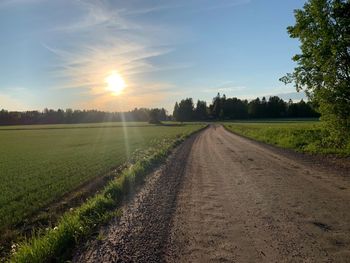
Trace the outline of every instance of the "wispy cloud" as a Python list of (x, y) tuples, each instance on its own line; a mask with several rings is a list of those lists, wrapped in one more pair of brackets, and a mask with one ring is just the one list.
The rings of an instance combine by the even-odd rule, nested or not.
[(81, 14), (77, 16), (76, 20), (72, 23), (65, 23), (54, 28), (53, 30), (58, 31), (75, 33), (81, 31), (88, 31), (99, 29), (108, 29), (108, 28), (113, 30), (117, 29), (124, 30), (133, 28), (131, 21), (126, 21), (121, 14), (123, 11), (123, 9), (118, 9), (114, 7), (109, 2), (103, 1), (92, 1), (74, 0), (72, 6), (74, 8)]
[[(156, 1), (141, 1), (137, 2), (105, 0), (64, 0), (60, 1), (42, 0), (1, 0), (0, 8), (17, 5), (40, 4), (45, 5), (43, 9), (52, 10), (53, 5), (58, 10), (57, 14), (53, 12), (53, 17), (46, 17), (41, 20), (50, 23), (44, 27), (45, 32), (40, 40), (43, 48), (51, 53), (48, 73), (44, 76), (50, 78), (51, 88), (58, 92), (70, 94), (79, 94), (78, 105), (84, 105), (88, 108), (95, 107), (104, 108), (104, 104), (130, 106), (146, 106), (152, 103), (159, 103), (168, 96), (174, 94), (175, 86), (164, 79), (160, 80), (152, 79), (152, 74), (145, 74), (155, 72), (193, 67), (192, 61), (183, 61), (169, 64), (159, 63), (161, 57), (175, 51), (179, 41), (183, 41), (180, 30), (174, 25), (155, 23), (153, 19), (143, 19), (153, 13), (178, 9), (182, 12), (193, 12), (223, 8), (244, 4), (250, 0), (224, 0), (220, 1), (198, 0), (182, 0), (174, 2)], [(113, 97), (106, 92), (104, 79), (114, 70), (118, 71), (125, 79), (127, 83), (127, 89), (119, 98)], [(246, 88), (232, 83), (225, 83), (217, 87), (208, 88), (206, 92), (233, 92)], [(113, 103), (119, 100), (124, 103)]]
[(122, 96), (112, 97), (109, 93), (98, 88), (91, 90), (96, 95), (92, 97), (88, 100), (81, 99), (77, 104), (79, 107), (87, 109), (96, 108), (112, 111), (115, 110), (120, 111), (124, 111), (135, 108), (148, 107), (164, 107), (164, 102), (166, 98), (173, 96), (177, 94), (175, 90), (173, 85), (166, 83), (145, 83), (144, 87), (136, 86), (129, 86), (128, 88)]
[(164, 4), (164, 3), (152, 6), (149, 6), (141, 8), (130, 10), (123, 10), (123, 12), (121, 12), (125, 15), (139, 15), (152, 13), (166, 10), (184, 7), (187, 4), (183, 3), (179, 3), (181, 2), (179, 0), (178, 2), (169, 4), (169, 3)]
[[(87, 88), (94, 86), (103, 84), (104, 79), (112, 70), (116, 70), (124, 76), (132, 81), (132, 76), (138, 74), (158, 70), (158, 68), (147, 61), (150, 58), (162, 55), (172, 50), (166, 47), (156, 47), (158, 48), (149, 47), (136, 43), (131, 43), (127, 44), (121, 43), (119, 39), (111, 39), (98, 44), (85, 45), (74, 51), (66, 51), (57, 49), (43, 45), (57, 56), (59, 62), (52, 71), (52, 76), (58, 79), (61, 79), (60, 84), (55, 88), (80, 88), (84, 86)], [(66, 83), (63, 86), (62, 81)]]
[(231, 81), (229, 81), (222, 83), (222, 84), (215, 87), (212, 87), (204, 89), (203, 88), (203, 92), (209, 93), (218, 92), (223, 93), (228, 92), (241, 91), (247, 89), (245, 88), (247, 87), (238, 85)]
[[(54, 55), (57, 62), (51, 69), (51, 77), (57, 80), (57, 84), (52, 88), (59, 89), (75, 88), (80, 90), (87, 102), (93, 105), (99, 105), (98, 100), (103, 101), (116, 100), (116, 98), (107, 98), (105, 92), (105, 85), (104, 80), (111, 71), (116, 70), (125, 78), (128, 86), (122, 97), (132, 105), (131, 100), (147, 100), (154, 101), (158, 97), (164, 96), (167, 91), (153, 88), (151, 83), (143, 83), (138, 76), (145, 73), (177, 68), (190, 67), (188, 63), (172, 65), (161, 67), (151, 62), (151, 59), (164, 55), (174, 50), (174, 43), (167, 43), (166, 38), (162, 36), (162, 32), (167, 32), (169, 28), (163, 28), (158, 25), (145, 24), (141, 25), (127, 17), (131, 15), (141, 14), (171, 7), (163, 5), (161, 6), (128, 10), (124, 7), (119, 8), (106, 1), (81, 1), (75, 1), (75, 8), (79, 8), (81, 15), (75, 21), (58, 26), (52, 29), (53, 34), (57, 34), (69, 44), (63, 46), (48, 42), (42, 43), (42, 46)], [(141, 95), (153, 93), (142, 99)], [(150, 91), (145, 93), (145, 87)], [(159, 38), (154, 38), (155, 33)]]

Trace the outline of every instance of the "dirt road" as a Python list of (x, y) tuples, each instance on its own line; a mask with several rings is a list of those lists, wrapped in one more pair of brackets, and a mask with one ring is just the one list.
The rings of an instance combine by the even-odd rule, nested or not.
[(100, 238), (91, 241), (83, 248), (78, 251), (74, 259), (78, 262), (258, 262), (350, 262), (350, 176), (341, 176), (337, 170), (330, 170), (313, 164), (297, 155), (285, 153), (230, 133), (220, 126), (211, 126), (189, 140), (174, 153), (160, 170), (150, 176), (144, 188), (135, 197), (131, 204), (126, 206), (123, 216), (101, 231)]

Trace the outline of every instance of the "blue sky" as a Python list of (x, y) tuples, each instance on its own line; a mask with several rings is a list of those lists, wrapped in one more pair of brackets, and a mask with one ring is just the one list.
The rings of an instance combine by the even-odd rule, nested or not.
[[(294, 23), (293, 9), (302, 7), (305, 1), (297, 0), (194, 0), (164, 1), (61, 0), (1, 0), (0, 5), (0, 72), (0, 107), (12, 110), (21, 110), (51, 108), (97, 109), (104, 110), (127, 110), (137, 107), (165, 107), (171, 111), (175, 101), (187, 97), (209, 101), (219, 92), (231, 96), (250, 99), (260, 96), (277, 94), (285, 98), (297, 99), (304, 95), (295, 93), (295, 89), (277, 80), (287, 72), (291, 72), (295, 64), (291, 60), (292, 55), (298, 53), (298, 42), (288, 37), (286, 27)], [(120, 95), (114, 97), (106, 88), (105, 78), (116, 70), (128, 85)]]

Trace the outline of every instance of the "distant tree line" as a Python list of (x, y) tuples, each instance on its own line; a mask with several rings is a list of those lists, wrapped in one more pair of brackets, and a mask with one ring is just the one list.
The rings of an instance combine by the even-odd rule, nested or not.
[(205, 101), (198, 100), (195, 106), (192, 98), (187, 98), (175, 103), (172, 119), (163, 108), (155, 108), (151, 109), (145, 108), (139, 108), (126, 112), (109, 112), (93, 110), (76, 110), (68, 109), (64, 110), (60, 109), (56, 110), (46, 108), (42, 111), (14, 111), (0, 110), (0, 125), (51, 124), (93, 123), (103, 122), (134, 121), (146, 121), (156, 124), (166, 120), (173, 119), (179, 121), (192, 121), (238, 119), (277, 118), (311, 118), (320, 116), (314, 109), (311, 103), (302, 100), (296, 103), (291, 100), (287, 102), (276, 96), (272, 96), (267, 101), (265, 97), (259, 98), (249, 101), (236, 98), (226, 98), (226, 96), (218, 94), (213, 99), (209, 107)]
[(213, 98), (212, 102), (208, 107), (205, 101), (198, 100), (196, 105), (194, 105), (192, 98), (187, 98), (175, 103), (173, 114), (173, 118), (178, 121), (208, 120), (243, 119), (272, 118), (311, 118), (320, 116), (314, 109), (314, 108), (310, 102), (305, 102), (302, 100), (295, 103), (291, 100), (287, 102), (277, 96), (272, 96), (267, 101), (265, 97), (261, 98), (263, 99), (257, 98), (248, 102), (248, 100), (242, 100), (234, 97), (227, 99), (225, 95), (221, 96), (218, 92), (218, 95)]
[(159, 109), (135, 108), (134, 110), (126, 112), (108, 112), (93, 110), (76, 110), (68, 109), (64, 110), (60, 109), (56, 110), (50, 109), (44, 109), (44, 111), (25, 111), (25, 112), (1, 110), (0, 113), (0, 125), (8, 125), (31, 124), (60, 124), (83, 123), (109, 122), (112, 121), (150, 121), (155, 118), (158, 122), (167, 120), (166, 110), (163, 108)]

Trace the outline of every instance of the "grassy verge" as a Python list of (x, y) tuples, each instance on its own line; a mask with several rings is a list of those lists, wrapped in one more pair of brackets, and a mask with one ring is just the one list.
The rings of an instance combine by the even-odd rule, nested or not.
[(61, 261), (67, 259), (71, 254), (72, 250), (82, 239), (90, 234), (99, 224), (104, 222), (113, 216), (118, 215), (118, 207), (122, 202), (124, 197), (138, 185), (142, 184), (146, 175), (156, 166), (163, 162), (173, 148), (182, 142), (194, 132), (189, 132), (175, 139), (163, 140), (163, 144), (157, 145), (158, 150), (151, 155), (147, 157), (140, 158), (130, 167), (125, 170), (100, 193), (91, 198), (80, 207), (63, 215), (56, 227), (44, 230), (22, 244), (13, 247), (13, 253), (10, 262), (40, 262)]
[(244, 136), (253, 139), (284, 148), (292, 149), (301, 152), (328, 154), (334, 154), (340, 156), (350, 156), (350, 142), (344, 147), (336, 147), (327, 143), (327, 135), (323, 129), (320, 122), (314, 121), (289, 121), (287, 122), (246, 122), (224, 123), (225, 128), (233, 132)]

